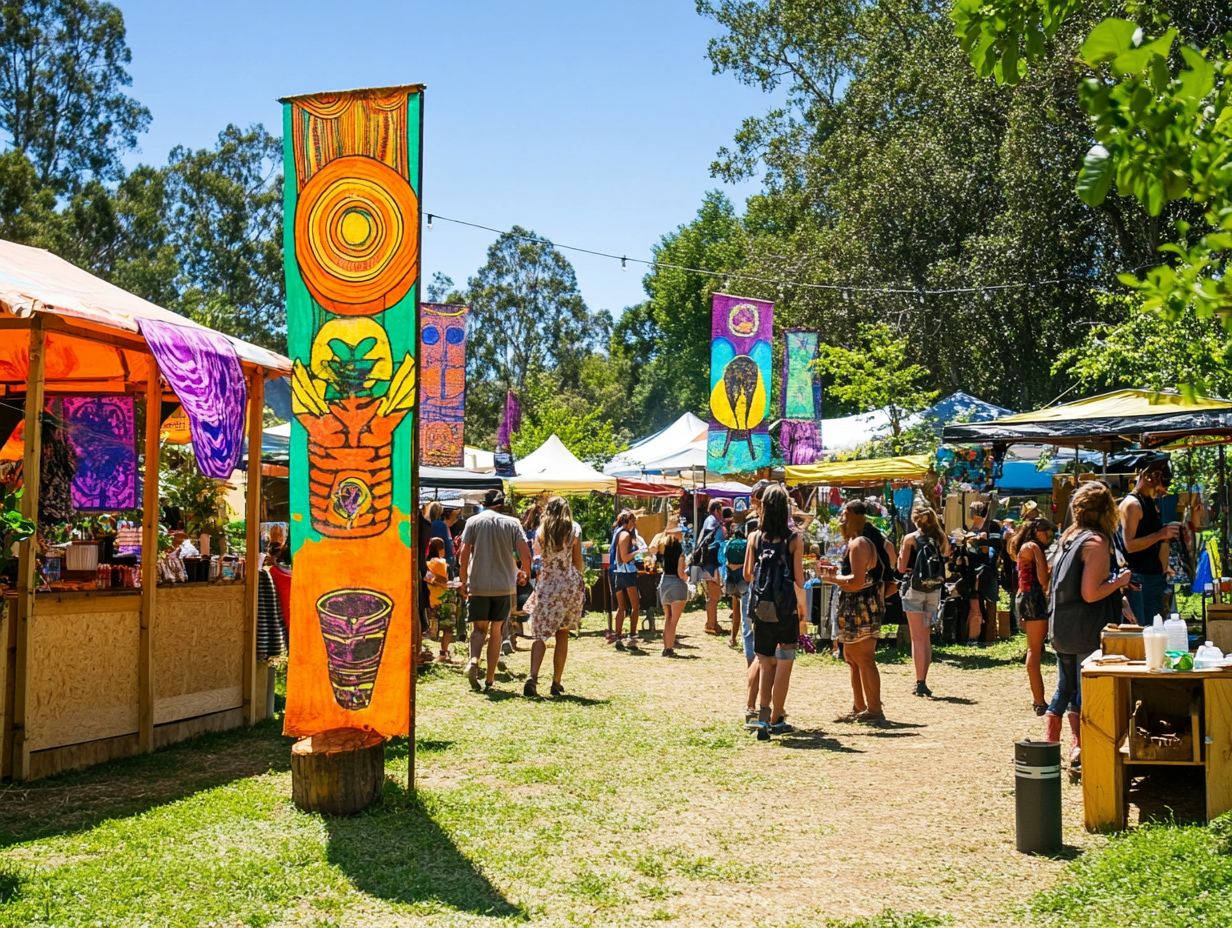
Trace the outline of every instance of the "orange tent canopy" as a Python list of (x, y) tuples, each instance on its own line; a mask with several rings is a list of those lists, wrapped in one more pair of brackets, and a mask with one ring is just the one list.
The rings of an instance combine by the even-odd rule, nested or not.
[[(48, 393), (113, 393), (139, 390), (146, 380), (148, 350), (139, 328), (143, 319), (169, 322), (184, 327), (205, 329), (191, 320), (160, 307), (103, 280), (46, 251), (0, 240), (0, 392), (24, 394), (28, 377), (28, 330), (32, 317), (42, 318), (46, 332), (45, 379)], [(290, 372), (291, 364), (287, 357), (227, 335), (244, 367), (262, 369), (269, 377)]]

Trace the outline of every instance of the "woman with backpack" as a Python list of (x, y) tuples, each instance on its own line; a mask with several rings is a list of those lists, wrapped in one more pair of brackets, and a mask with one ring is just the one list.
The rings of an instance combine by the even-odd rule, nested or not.
[[(610, 572), (616, 604), (615, 615), (615, 634), (609, 633), (609, 641), (614, 642), (616, 650), (637, 650), (640, 621), (640, 607), (638, 585), (638, 569), (635, 560), (637, 555), (636, 540), (636, 513), (626, 509), (618, 514), (611, 540), (610, 555)], [(628, 637), (623, 637), (626, 607), (629, 615), (630, 624)]]
[(1056, 531), (1055, 526), (1045, 518), (1034, 518), (1025, 522), (1009, 540), (1006, 550), (1016, 563), (1017, 589), (1015, 599), (1015, 610), (1020, 624), (1027, 636), (1026, 668), (1036, 715), (1042, 716), (1048, 707), (1044, 700), (1044, 686), (1041, 669), (1042, 654), (1048, 631), (1049, 610), (1045, 592), (1051, 582), (1050, 568), (1044, 552), (1051, 543)]
[(793, 728), (786, 723), (785, 704), (799, 636), (799, 617), (802, 613), (803, 583), (803, 538), (790, 527), (790, 506), (788, 494), (781, 484), (772, 484), (763, 493), (760, 526), (748, 539), (744, 568), (744, 578), (752, 584), (749, 602), (757, 662), (749, 668), (749, 680), (759, 679), (757, 720), (748, 722), (756, 729), (758, 740), (768, 740), (771, 735), (791, 732)]
[(838, 637), (843, 646), (843, 656), (849, 667), (853, 699), (852, 710), (834, 721), (841, 722), (883, 722), (885, 718), (880, 697), (880, 679), (875, 660), (875, 650), (884, 614), (883, 588), (887, 572), (874, 544), (864, 532), (867, 519), (867, 509), (861, 500), (847, 502), (839, 514), (840, 530), (848, 545), (839, 574), (832, 566), (823, 572), (822, 579), (837, 586), (840, 591), (837, 607)]
[(725, 592), (732, 599), (730, 648), (735, 649), (740, 647), (738, 637), (744, 624), (742, 606), (748, 590), (748, 582), (744, 579), (743, 568), (747, 552), (747, 539), (743, 525), (737, 525), (732, 528), (730, 537), (724, 546), (725, 571), (726, 579)]
[(1131, 583), (1132, 573), (1127, 567), (1113, 574), (1113, 545), (1119, 523), (1119, 512), (1110, 490), (1103, 482), (1091, 481), (1080, 486), (1071, 499), (1072, 522), (1061, 536), (1055, 558), (1050, 587), (1052, 606), (1050, 632), (1057, 657), (1058, 679), (1056, 691), (1045, 715), (1047, 740), (1060, 741), (1062, 714), (1068, 718), (1072, 739), (1070, 764), (1072, 771), (1080, 767), (1080, 748), (1081, 664), (1089, 654), (1100, 647), (1100, 632), (1105, 624), (1119, 622), (1123, 591)]
[(932, 693), (927, 684), (927, 675), (931, 662), (931, 627), (940, 604), (941, 592), (945, 577), (945, 562), (950, 554), (950, 545), (939, 523), (936, 512), (929, 507), (915, 509), (910, 518), (917, 529), (905, 537), (898, 558), (898, 571), (908, 575), (907, 589), (902, 598), (909, 626), (914, 667), (917, 679), (914, 691), (916, 696), (931, 697)]

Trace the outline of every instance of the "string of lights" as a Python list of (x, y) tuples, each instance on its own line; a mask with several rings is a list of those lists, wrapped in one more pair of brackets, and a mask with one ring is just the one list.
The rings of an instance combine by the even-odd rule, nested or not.
[[(739, 280), (774, 286), (780, 289), (789, 287), (842, 293), (844, 301), (854, 294), (894, 295), (916, 297), (922, 302), (929, 296), (947, 296), (969, 294), (983, 294), (987, 300), (995, 292), (1061, 286), (1074, 283), (1085, 283), (1091, 287), (1095, 283), (1087, 278), (1063, 277), (1032, 281), (1023, 281), (960, 287), (930, 288), (898, 285), (876, 286), (848, 283), (817, 283), (775, 278), (741, 272), (733, 272), (691, 267), (662, 261), (620, 255), (584, 247), (565, 244), (529, 234), (517, 233), (476, 222), (448, 217), (437, 213), (426, 213), (426, 227), (431, 231), (435, 220), (546, 245), (559, 249), (620, 262), (622, 269), (627, 269), (630, 262), (653, 269), (664, 269), (732, 280)], [(1154, 265), (1142, 265), (1128, 270), (1132, 272)]]

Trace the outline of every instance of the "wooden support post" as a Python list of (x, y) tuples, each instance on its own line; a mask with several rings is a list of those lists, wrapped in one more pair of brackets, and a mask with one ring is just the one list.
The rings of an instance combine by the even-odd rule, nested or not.
[(152, 355), (148, 358), (145, 406), (145, 435), (142, 514), (142, 586), (138, 662), (138, 745), (140, 753), (148, 753), (154, 749), (154, 679), (152, 651), (152, 634), (156, 614), (160, 475), (161, 377), (156, 359)]
[(259, 576), (262, 556), (259, 552), (262, 430), (264, 406), (264, 379), (262, 370), (255, 370), (250, 374), (248, 388), (248, 457), (245, 505), (246, 534), (245, 612), (242, 704), (244, 724), (250, 725), (257, 721), (264, 707), (264, 701), (257, 700), (257, 623)]
[(1119, 748), (1128, 726), (1128, 682), (1109, 675), (1084, 676), (1082, 681), (1081, 735), (1082, 755), (1082, 780), (1085, 826), (1089, 831), (1124, 830), (1126, 821), (1124, 764)]
[[(16, 606), (13, 617), (16, 627), (14, 673), (11, 776), (16, 780), (27, 780), (30, 770), (30, 752), (26, 730), (27, 686), (31, 671), (29, 667), (29, 623), (35, 608), (37, 540), (33, 537), (19, 544), (19, 562)], [(21, 506), (23, 516), (37, 521), (41, 479), (42, 427), (45, 386), (45, 334), (40, 315), (34, 314), (30, 320), (28, 374), (24, 418), (23, 491)]]
[(1205, 714), (1205, 732), (1195, 733), (1204, 740), (1206, 787), (1206, 813), (1209, 821), (1232, 808), (1232, 681), (1223, 678), (1223, 674), (1204, 680)]

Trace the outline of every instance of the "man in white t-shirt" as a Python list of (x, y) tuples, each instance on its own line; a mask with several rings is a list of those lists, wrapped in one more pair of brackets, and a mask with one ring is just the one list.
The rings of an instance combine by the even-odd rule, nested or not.
[(509, 619), (517, 586), (526, 582), (532, 560), (521, 522), (504, 513), (505, 497), (502, 490), (492, 489), (485, 494), (483, 511), (466, 522), (461, 539), (462, 545), (459, 557), (459, 574), (462, 595), (467, 601), (467, 617), (472, 626), (469, 642), (470, 659), (465, 673), (471, 688), (479, 692), (479, 660), (485, 637), (488, 638), (485, 692), (493, 687), (502, 638), (502, 625)]

